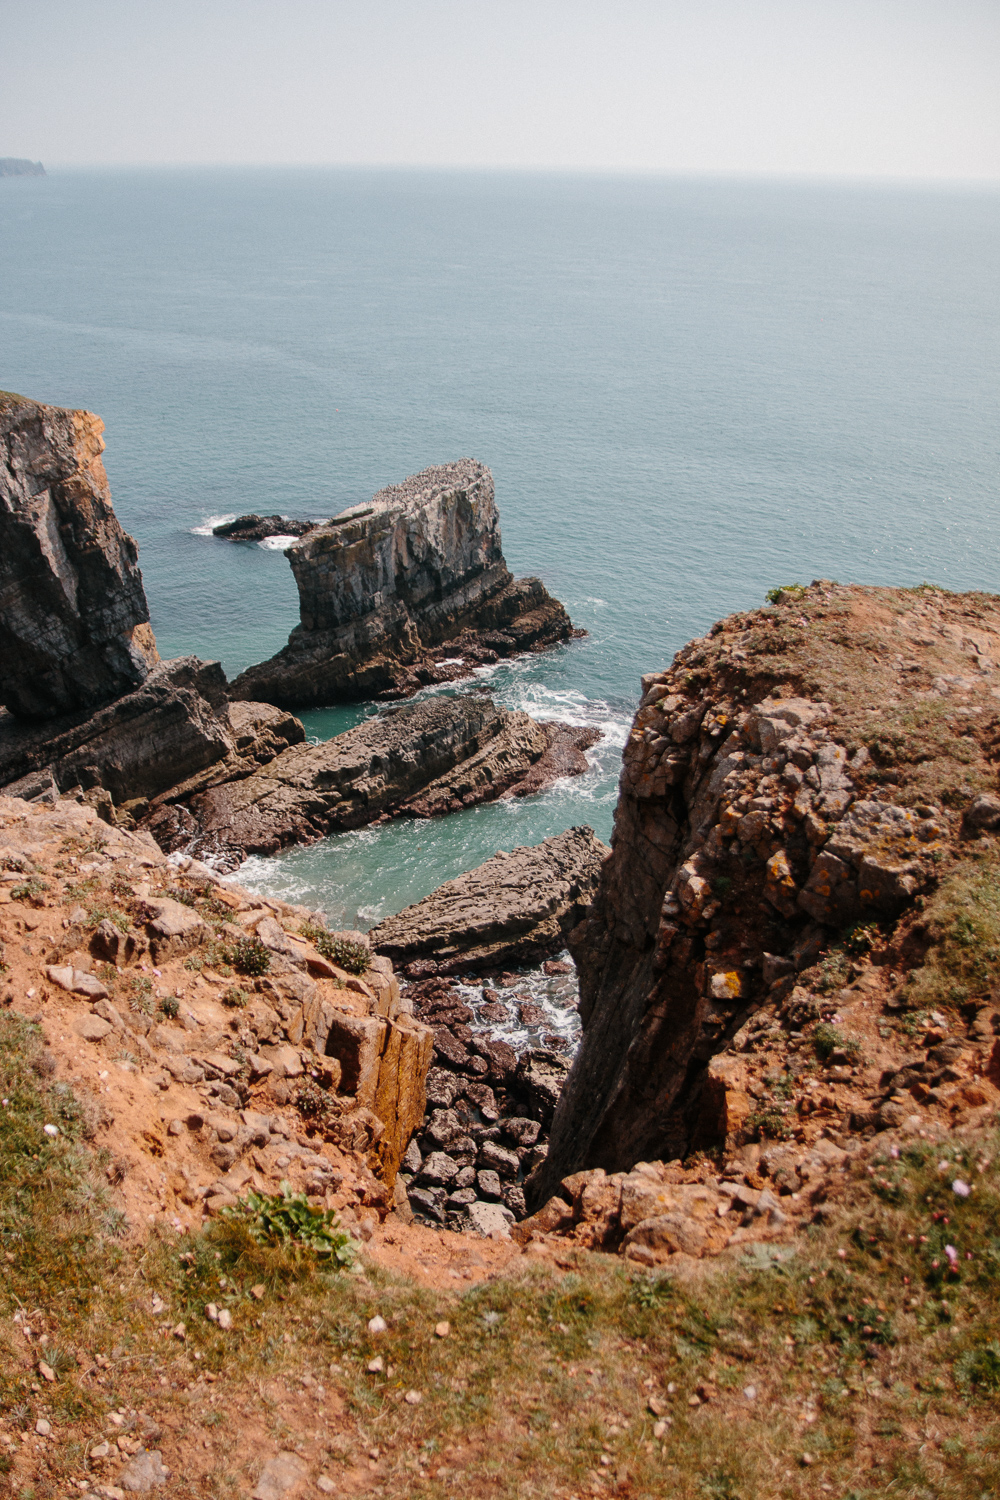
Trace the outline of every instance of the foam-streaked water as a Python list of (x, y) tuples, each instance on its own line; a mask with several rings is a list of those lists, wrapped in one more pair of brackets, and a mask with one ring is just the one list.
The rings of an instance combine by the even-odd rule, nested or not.
[[(1000, 443), (1000, 193), (991, 191), (466, 174), (233, 169), (226, 171), (83, 171), (0, 181), (0, 386), (104, 416), (115, 508), (139, 544), (160, 650), (220, 657), (230, 674), (274, 652), (297, 619), (295, 591), (281, 542), (233, 545), (210, 536), (211, 525), (248, 510), (306, 518), (328, 515), (427, 465), (471, 454), (493, 467), (507, 559), (516, 573), (537, 572), (590, 633), (586, 640), (492, 670), (488, 682), (503, 703), (608, 729), (586, 776), (532, 799), (335, 838), (245, 870), (260, 887), (324, 906), (339, 920), (375, 920), (494, 853), (585, 821), (608, 837), (620, 751), (642, 671), (656, 668), (719, 615), (760, 602), (773, 583), (816, 577), (996, 589), (1000, 575), (996, 509)], [(364, 708), (309, 713), (308, 732), (323, 737), (357, 721)]]

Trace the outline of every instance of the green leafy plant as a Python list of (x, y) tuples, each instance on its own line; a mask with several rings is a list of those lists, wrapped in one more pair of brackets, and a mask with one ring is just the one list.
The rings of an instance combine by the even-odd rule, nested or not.
[(239, 939), (225, 950), (225, 959), (237, 972), (250, 977), (258, 977), (267, 973), (271, 964), (271, 953), (258, 937), (248, 937)]
[(802, 598), (808, 591), (807, 586), (796, 583), (786, 585), (777, 586), (767, 591), (765, 597), (768, 603), (775, 605), (794, 602)]
[(371, 964), (371, 953), (366, 945), (346, 938), (339, 937), (313, 922), (306, 922), (300, 929), (302, 935), (312, 942), (319, 952), (330, 961), (350, 973), (360, 975), (366, 972)]
[(812, 1038), (818, 1056), (825, 1061), (836, 1051), (844, 1052), (853, 1060), (861, 1056), (861, 1047), (857, 1040), (851, 1037), (829, 1022), (822, 1022), (815, 1029)]
[(249, 992), (238, 986), (229, 986), (223, 993), (221, 997), (222, 1004), (230, 1008), (239, 1009), (245, 1008), (250, 998)]
[(289, 1183), (283, 1180), (280, 1193), (275, 1195), (260, 1194), (251, 1190), (239, 1204), (222, 1210), (224, 1216), (243, 1225), (257, 1243), (277, 1245), (290, 1250), (311, 1252), (319, 1259), (337, 1268), (353, 1265), (354, 1254), (350, 1238), (340, 1227), (340, 1221), (334, 1211), (311, 1207), (304, 1193), (292, 1193)]
[(179, 1012), (179, 1002), (176, 997), (168, 995), (162, 998), (159, 1003), (159, 1008), (162, 1013), (169, 1018), (173, 1018), (177, 1016)]
[(48, 889), (46, 883), (37, 876), (32, 876), (26, 881), (12, 887), (10, 894), (12, 899), (17, 901), (30, 900), (40, 895)]

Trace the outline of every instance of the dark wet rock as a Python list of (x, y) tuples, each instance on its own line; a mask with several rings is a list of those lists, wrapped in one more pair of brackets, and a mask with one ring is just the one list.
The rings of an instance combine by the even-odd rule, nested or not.
[(466, 677), (474, 667), (522, 651), (541, 649), (575, 634), (563, 606), (551, 598), (538, 578), (514, 580), (504, 562), (491, 471), (471, 458), (425, 470), (310, 530), (287, 551), (299, 591), (301, 622), (277, 656), (244, 672), (234, 684), (234, 696), (268, 701), (294, 708), (379, 696), (408, 696), (424, 685)]
[(315, 522), (297, 521), (275, 514), (266, 516), (250, 513), (213, 527), (212, 535), (234, 542), (241, 541), (257, 542), (276, 536), (291, 536), (300, 538), (314, 528)]

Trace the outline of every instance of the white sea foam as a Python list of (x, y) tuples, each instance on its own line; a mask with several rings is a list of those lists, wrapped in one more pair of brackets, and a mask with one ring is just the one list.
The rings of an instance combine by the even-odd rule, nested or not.
[(289, 535), (278, 535), (263, 539), (256, 544), (264, 550), (276, 550), (285, 551), (297, 541), (297, 537)]
[(191, 528), (191, 534), (211, 536), (215, 527), (237, 520), (237, 512), (209, 516), (199, 525)]

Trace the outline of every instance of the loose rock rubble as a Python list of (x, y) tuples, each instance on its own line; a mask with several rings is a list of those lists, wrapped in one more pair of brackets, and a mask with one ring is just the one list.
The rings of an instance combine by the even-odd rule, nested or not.
[[(406, 992), (417, 1017), (434, 1030), (434, 1062), (427, 1079), (427, 1116), (408, 1147), (402, 1163), (411, 1208), (427, 1223), (438, 1223), (488, 1236), (508, 1234), (510, 1224), (525, 1215), (523, 1179), (544, 1160), (549, 1123), (571, 1063), (563, 1053), (535, 1046), (518, 1053), (509, 1043), (469, 1024), (476, 1018), (454, 984), (440, 977), (411, 983)], [(497, 991), (486, 987), (494, 1009), (506, 1015)], [(505, 973), (498, 982), (513, 987), (517, 976)]]

